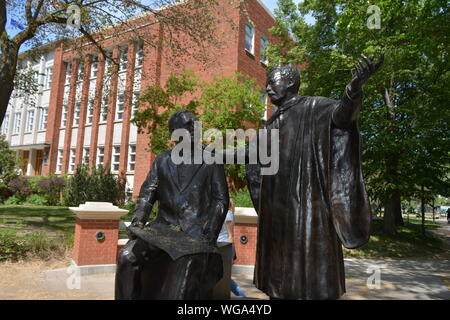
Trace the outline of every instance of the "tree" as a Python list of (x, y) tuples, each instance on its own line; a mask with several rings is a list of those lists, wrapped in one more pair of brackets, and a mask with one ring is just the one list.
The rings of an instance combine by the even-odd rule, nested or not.
[[(111, 35), (121, 37), (125, 30), (133, 30), (140, 17), (131, 18), (143, 13), (159, 23), (164, 31), (164, 40), (161, 34), (153, 35), (148, 33), (141, 39), (150, 46), (166, 46), (170, 48), (173, 55), (179, 58), (187, 54), (203, 61), (210, 58), (206, 56), (205, 46), (219, 43), (216, 39), (220, 38), (215, 31), (218, 3), (214, 0), (191, 0), (187, 1), (163, 0), (138, 1), (134, 0), (49, 0), (0, 0), (0, 126), (2, 123), (14, 86), (19, 87), (22, 77), (29, 71), (18, 72), (18, 61), (20, 48), (25, 45), (29, 48), (39, 48), (43, 44), (65, 39), (69, 47), (82, 51), (86, 49), (85, 42), (90, 42), (102, 55), (118, 64), (102, 47), (101, 41)], [(12, 24), (12, 18), (20, 31), (14, 35), (9, 34), (6, 25), (9, 20)], [(30, 50), (30, 55), (39, 54), (39, 50)], [(25, 82), (21, 87), (29, 88)], [(31, 94), (34, 92), (27, 89), (26, 93)], [(78, 28), (68, 27), (74, 25)]]
[[(359, 122), (363, 139), (363, 169), (369, 194), (373, 200), (384, 204), (384, 233), (395, 234), (395, 225), (401, 222), (401, 198), (408, 199), (421, 194), (422, 185), (436, 195), (449, 193), (448, 179), (450, 142), (448, 138), (450, 109), (447, 104), (450, 99), (450, 28), (447, 22), (450, 14), (447, 1), (438, 0), (410, 1), (406, 2), (391, 0), (377, 1), (370, 3), (378, 6), (381, 17), (380, 29), (372, 28), (377, 9), (369, 8), (367, 1), (319, 0), (304, 1), (297, 5), (291, 0), (280, 0), (276, 12), (277, 24), (271, 32), (282, 39), (281, 45), (271, 45), (268, 51), (270, 64), (285, 63), (303, 64), (301, 92), (306, 95), (321, 95), (339, 99), (346, 84), (351, 78), (351, 71), (359, 54), (373, 55), (386, 54), (384, 66), (364, 88), (364, 108), (361, 113)], [(308, 14), (315, 18), (315, 24), (307, 24), (304, 17)]]
[[(144, 92), (140, 101), (146, 103), (146, 107), (135, 114), (133, 121), (141, 132), (145, 131), (150, 134), (149, 145), (153, 153), (158, 154), (168, 149), (171, 144), (167, 123), (170, 116), (177, 111), (185, 109), (190, 111), (197, 115), (202, 124), (203, 132), (213, 128), (219, 130), (224, 137), (227, 129), (244, 129), (248, 127), (259, 128), (262, 124), (262, 116), (265, 108), (265, 104), (261, 94), (262, 88), (256, 85), (255, 80), (238, 73), (233, 76), (225, 76), (215, 77), (210, 83), (202, 83), (192, 71), (184, 71), (183, 73), (170, 75), (164, 88), (157, 86), (150, 86)], [(241, 186), (244, 175), (243, 166), (230, 164), (227, 168), (227, 176)], [(244, 143), (242, 140), (234, 143)]]
[(15, 153), (8, 148), (8, 144), (5, 140), (5, 137), (2, 135), (0, 135), (0, 201), (3, 201), (6, 197), (10, 195), (8, 189), (8, 184), (18, 176), (17, 172), (18, 170), (16, 161), (16, 157)]

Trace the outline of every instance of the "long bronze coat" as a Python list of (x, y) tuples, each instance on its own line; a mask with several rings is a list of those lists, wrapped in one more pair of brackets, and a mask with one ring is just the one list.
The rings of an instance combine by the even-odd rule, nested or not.
[(363, 183), (360, 160), (360, 139), (356, 122), (351, 122), (347, 128), (337, 128), (332, 121), (341, 104), (361, 104), (361, 99), (352, 100), (345, 95), (342, 102), (321, 97), (297, 97), (281, 108), (282, 113), (269, 120), (268, 129), (279, 128), (280, 144), (279, 170), (276, 175), (258, 176), (251, 170), (256, 167), (248, 166), (248, 175), (250, 190), (259, 216), (255, 282), (256, 286), (271, 297), (287, 299), (336, 299), (345, 292), (345, 279), (342, 249), (341, 244), (348, 248), (354, 248), (362, 245), (368, 241), (371, 214), (369, 201)]

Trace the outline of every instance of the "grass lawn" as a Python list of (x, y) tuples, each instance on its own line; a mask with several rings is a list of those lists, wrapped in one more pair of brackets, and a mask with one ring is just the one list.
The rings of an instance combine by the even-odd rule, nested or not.
[[(47, 231), (68, 234), (74, 234), (75, 219), (75, 215), (66, 207), (39, 206), (23, 205), (0, 205), (0, 229), (8, 229), (36, 231)], [(122, 217), (122, 221), (131, 221), (131, 214)]]
[[(393, 236), (384, 235), (382, 232), (382, 220), (374, 220), (372, 223), (371, 236), (369, 242), (363, 246), (357, 249), (344, 249), (344, 256), (348, 258), (379, 258), (402, 259), (450, 259), (450, 254), (445, 248), (443, 241), (433, 234), (427, 231), (424, 237), (421, 232), (421, 219), (409, 217), (409, 224), (404, 218), (405, 226), (397, 228), (397, 234)], [(427, 230), (438, 228), (438, 224), (426, 220), (425, 225)]]

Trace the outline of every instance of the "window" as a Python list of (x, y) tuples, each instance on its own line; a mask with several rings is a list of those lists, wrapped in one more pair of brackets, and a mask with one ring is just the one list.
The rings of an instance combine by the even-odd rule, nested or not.
[(268, 42), (267, 38), (263, 35), (262, 35), (260, 43), (260, 62), (261, 62), (266, 65), (268, 64), (268, 60), (266, 54), (265, 56), (264, 52), (267, 48), (268, 44)]
[(75, 154), (76, 150), (77, 149), (74, 148), (70, 149), (70, 157), (69, 168), (69, 172), (74, 172), (75, 168)]
[(89, 147), (85, 147), (83, 150), (83, 157), (82, 159), (83, 163), (88, 164), (89, 162), (89, 155), (90, 149)]
[(78, 100), (75, 104), (74, 118), (73, 122), (73, 126), (77, 126), (79, 124), (80, 112), (81, 106), (81, 102), (79, 101)]
[(118, 95), (117, 103), (116, 114), (116, 120), (121, 120), (123, 119), (124, 107), (124, 95), (123, 93)]
[(100, 122), (105, 122), (107, 121), (108, 109), (108, 103), (109, 101), (108, 96), (104, 96), (102, 100), (102, 105), (101, 109)]
[(95, 78), (97, 76), (98, 70), (98, 57), (94, 57), (92, 60), (91, 69), (91, 78)]
[(14, 133), (19, 133), (20, 131), (20, 126), (22, 123), (22, 114), (19, 112), (14, 115)]
[(62, 170), (62, 163), (63, 155), (63, 151), (62, 149), (58, 149), (57, 167), (57, 172), (61, 172)]
[(136, 145), (130, 145), (129, 148), (129, 152), (128, 167), (128, 171), (134, 171), (135, 169), (136, 151)]
[(128, 57), (128, 50), (129, 49), (125, 48), (121, 51), (120, 62), (120, 70), (118, 71), (125, 71), (127, 69)]
[(30, 110), (26, 112), (28, 113), (27, 114), (26, 131), (29, 132), (33, 131), (34, 125), (34, 110)]
[(45, 130), (47, 128), (48, 112), (48, 108), (42, 108), (40, 113), (39, 124), (39, 130)]
[(268, 119), (267, 110), (267, 104), (268, 94), (263, 90), (261, 91), (260, 92), (260, 100), (265, 106), (265, 108), (263, 112), (262, 117), (263, 120), (267, 120)]
[(143, 62), (143, 45), (141, 44), (139, 44), (137, 49), (136, 56), (136, 64), (135, 62), (136, 67), (141, 67)]
[(66, 63), (66, 75), (65, 84), (69, 84), (70, 82), (71, 77), (72, 73), (72, 63)]
[(84, 72), (84, 64), (82, 63), (80, 63), (78, 67), (78, 72), (77, 81), (81, 81), (83, 80)]
[(112, 171), (117, 171), (119, 170), (120, 156), (120, 146), (113, 146), (112, 163)]
[(66, 103), (64, 103), (63, 106), (63, 111), (61, 119), (61, 127), (64, 128), (66, 127), (67, 119), (68, 108)]
[(254, 26), (249, 22), (247, 22), (245, 28), (245, 49), (252, 54), (254, 53)]
[(134, 117), (136, 113), (139, 109), (139, 104), (140, 92), (135, 92), (133, 93), (132, 110), (132, 116)]
[(45, 70), (44, 85), (44, 89), (49, 89), (51, 87), (52, 79), (52, 67), (47, 67)]
[(98, 147), (97, 150), (97, 165), (103, 165), (104, 161), (104, 147)]
[(93, 120), (94, 108), (94, 100), (92, 97), (88, 102), (88, 107), (86, 120), (86, 124), (92, 124)]
[(8, 132), (9, 118), (9, 114), (6, 114), (4, 118), (3, 123), (1, 127), (1, 134), (6, 135)]

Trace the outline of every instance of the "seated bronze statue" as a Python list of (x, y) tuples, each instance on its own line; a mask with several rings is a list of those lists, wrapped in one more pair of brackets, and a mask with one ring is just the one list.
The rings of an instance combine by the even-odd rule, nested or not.
[[(223, 165), (183, 163), (178, 165), (174, 164), (171, 157), (172, 149), (158, 155), (153, 162), (151, 170), (141, 188), (133, 219), (128, 231), (130, 239), (127, 244), (121, 251), (118, 258), (115, 287), (115, 299), (210, 299), (215, 285), (222, 277), (222, 259), (216, 246), (216, 241), (227, 212), (229, 203), (228, 190)], [(189, 112), (184, 110), (176, 113), (169, 119), (169, 129), (171, 133), (176, 129), (187, 129), (193, 135), (195, 116)], [(156, 219), (147, 224), (148, 217), (156, 201), (158, 201), (158, 209)], [(192, 148), (202, 148), (201, 143), (192, 140)]]

